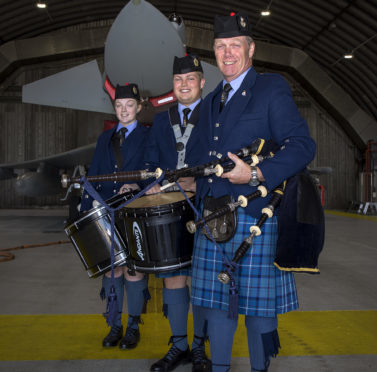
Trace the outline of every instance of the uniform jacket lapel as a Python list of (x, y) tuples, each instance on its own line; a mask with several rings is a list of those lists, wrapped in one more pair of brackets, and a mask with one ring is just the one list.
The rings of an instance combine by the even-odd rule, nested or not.
[(109, 157), (108, 162), (109, 160), (109, 168), (111, 164), (112, 168), (113, 167), (115, 163), (115, 156), (113, 146), (112, 139), (116, 132), (117, 128), (118, 125), (115, 125), (114, 128), (105, 132), (104, 132), (107, 136), (106, 141), (108, 148), (108, 149), (107, 153)]
[[(253, 96), (253, 90), (256, 79), (257, 74), (252, 67), (245, 77), (241, 85), (226, 105), (219, 119), (220, 123), (223, 121), (224, 126), (219, 145), (221, 146), (226, 143), (229, 138), (232, 138), (231, 132), (235, 131), (240, 117), (243, 115)], [(232, 117), (229, 116), (229, 110), (231, 106)]]
[(208, 99), (210, 99), (211, 102), (209, 106), (205, 106), (210, 108), (209, 109), (207, 113), (206, 112), (207, 117), (204, 124), (208, 129), (207, 132), (207, 139), (208, 143), (210, 143), (212, 139), (213, 135), (213, 130), (214, 120), (218, 117), (218, 113), (222, 88), (222, 82), (221, 82), (210, 95)]
[(147, 130), (142, 124), (138, 123), (136, 127), (127, 137), (122, 146), (123, 164), (123, 169), (128, 168), (129, 164), (133, 161), (134, 157), (131, 155), (141, 150), (142, 144), (144, 137), (142, 133)]

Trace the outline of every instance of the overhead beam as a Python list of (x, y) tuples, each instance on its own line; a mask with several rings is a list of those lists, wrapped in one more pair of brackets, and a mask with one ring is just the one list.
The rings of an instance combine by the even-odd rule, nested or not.
[[(337, 84), (306, 53), (298, 49), (256, 41), (256, 52), (254, 62), (256, 66), (262, 66), (289, 72), (340, 124), (360, 149), (364, 150), (368, 141), (377, 138), (377, 122), (357, 105), (349, 95)], [(12, 41), (0, 46), (0, 89), (8, 76), (19, 67), (27, 64), (91, 54), (97, 54), (103, 52), (107, 31), (103, 29), (93, 29), (40, 36), (35, 38)], [(187, 42), (188, 47), (209, 56), (213, 56), (212, 52), (213, 34), (211, 30), (203, 27), (194, 22), (186, 22)]]

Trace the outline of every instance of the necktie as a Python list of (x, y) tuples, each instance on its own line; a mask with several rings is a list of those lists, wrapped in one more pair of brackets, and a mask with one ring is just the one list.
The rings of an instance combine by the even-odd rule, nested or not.
[(221, 95), (220, 104), (220, 113), (224, 107), (228, 97), (229, 92), (232, 88), (230, 84), (228, 83), (226, 83), (223, 88), (223, 90)]
[(128, 131), (129, 130), (125, 127), (122, 127), (117, 133), (117, 137), (119, 141), (119, 145), (122, 146), (122, 145), (125, 140), (125, 135)]
[(188, 120), (188, 116), (191, 111), (191, 109), (190, 108), (186, 108), (184, 109), (183, 110), (183, 121), (182, 126), (185, 127), (187, 126)]

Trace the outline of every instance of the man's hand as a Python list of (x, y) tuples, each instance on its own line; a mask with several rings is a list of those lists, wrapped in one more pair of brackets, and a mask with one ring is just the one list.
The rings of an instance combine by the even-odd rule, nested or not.
[(160, 190), (161, 186), (158, 184), (155, 185), (144, 194), (149, 195), (161, 192), (161, 188)]
[(184, 191), (196, 192), (196, 182), (194, 177), (182, 177), (184, 178), (179, 178), (178, 181), (179, 185), (181, 186)]
[[(228, 179), (231, 183), (236, 184), (246, 184), (250, 181), (251, 175), (251, 170), (250, 166), (238, 157), (230, 152), (227, 153), (229, 158), (234, 162), (235, 166), (232, 170), (221, 175), (222, 178)], [(257, 168), (258, 178), (260, 181), (264, 181), (264, 178), (259, 168)]]
[(140, 189), (138, 185), (135, 183), (131, 184), (123, 184), (120, 189), (118, 193), (119, 194), (123, 194), (123, 193), (135, 190), (139, 190)]

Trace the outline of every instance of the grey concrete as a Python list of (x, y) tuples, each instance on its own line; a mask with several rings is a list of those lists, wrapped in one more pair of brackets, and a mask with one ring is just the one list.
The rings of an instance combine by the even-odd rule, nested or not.
[[(57, 314), (101, 313), (105, 307), (98, 299), (99, 279), (89, 279), (71, 244), (18, 250), (13, 252), (17, 257), (12, 261), (0, 263), (0, 314)], [(296, 278), (299, 294), (301, 310), (377, 310), (377, 283), (375, 276), (377, 261), (377, 222), (327, 214), (326, 244), (320, 259), (321, 275), (312, 275), (298, 274)], [(34, 244), (67, 240), (63, 230), (66, 210), (0, 210), (0, 249), (26, 244)], [(270, 372), (296, 371), (309, 372), (313, 371), (330, 372), (377, 371), (377, 350), (375, 355), (280, 357), (272, 360)], [(148, 371), (153, 360), (100, 360), (0, 362), (0, 371), (26, 372), (33, 371), (110, 371)], [(247, 358), (235, 358), (232, 362), (232, 372), (249, 371), (249, 363)], [(190, 365), (176, 369), (182, 372), (192, 371)]]
[(320, 275), (313, 275), (295, 274), (299, 294), (300, 310), (377, 310), (377, 282), (376, 278), (377, 260), (377, 221), (364, 220), (355, 218), (337, 216), (326, 214), (326, 239), (325, 246), (319, 261)]

